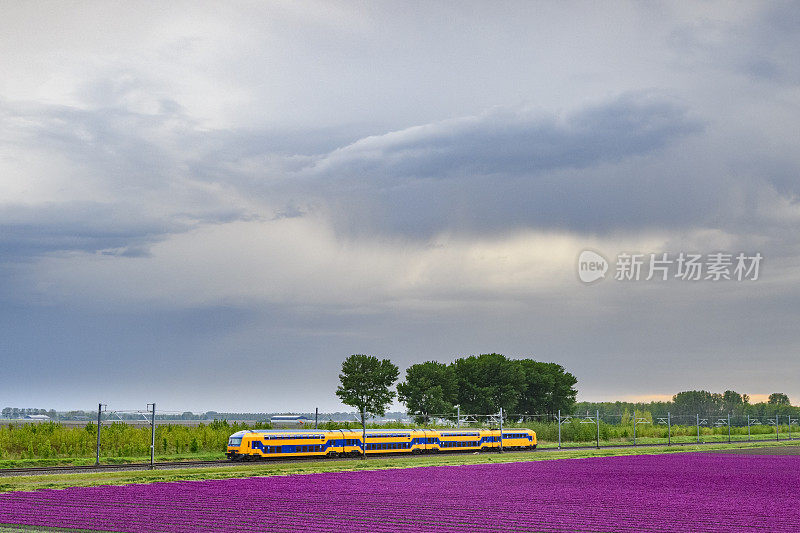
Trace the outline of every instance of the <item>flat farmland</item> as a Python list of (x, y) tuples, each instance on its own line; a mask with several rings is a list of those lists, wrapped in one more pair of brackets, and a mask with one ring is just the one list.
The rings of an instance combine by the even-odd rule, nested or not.
[(800, 455), (701, 453), (674, 453), (454, 466), (442, 466), (216, 480), (155, 483), (144, 485), (101, 486), (0, 494), (0, 524), (64, 527), (104, 531), (299, 531), (456, 532), (474, 528), (483, 531), (607, 532), (706, 531), (717, 532), (762, 531), (797, 531), (800, 520)]

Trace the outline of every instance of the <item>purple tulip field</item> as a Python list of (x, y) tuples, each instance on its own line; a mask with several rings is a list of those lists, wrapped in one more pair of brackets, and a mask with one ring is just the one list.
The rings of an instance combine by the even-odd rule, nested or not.
[(135, 532), (259, 531), (378, 532), (545, 531), (549, 532), (652, 531), (770, 531), (800, 531), (800, 456), (785, 456), (677, 453), (673, 454), (550, 460), (517, 463), (430, 467), (272, 477), (109, 486), (0, 494), (0, 524), (18, 524)]

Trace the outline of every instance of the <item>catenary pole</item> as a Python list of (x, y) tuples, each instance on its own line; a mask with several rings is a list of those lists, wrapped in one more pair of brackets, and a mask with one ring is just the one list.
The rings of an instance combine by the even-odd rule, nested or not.
[(363, 428), (362, 437), (362, 459), (366, 459), (366, 406), (362, 406), (362, 430)]
[(600, 427), (599, 410), (597, 410), (596, 413), (596, 446), (599, 450), (600, 446)]
[(319, 412), (318, 408), (319, 407), (315, 408), (315, 420), (314, 429), (317, 430), (318, 428), (318, 416)]
[(668, 413), (668, 418), (667, 416), (668, 426), (668, 445), (671, 445), (671, 415), (669, 411)]
[(700, 413), (696, 414), (696, 418), (697, 436), (697, 444), (701, 443), (700, 442), (700, 423), (699, 414)]
[(636, 412), (634, 408), (633, 425), (633, 444), (635, 447), (636, 443), (636, 425), (637, 421)]
[(561, 413), (559, 408), (558, 413), (558, 449), (561, 449)]
[(150, 458), (150, 470), (154, 469), (154, 462), (155, 440), (155, 420), (156, 404), (154, 403), (152, 404), (148, 404), (148, 406), (152, 406), (151, 425), (151, 435)]
[(96, 465), (100, 465), (100, 457), (101, 435), (101, 416), (103, 404), (99, 402), (98, 406), (97, 425), (97, 432), (96, 455)]
[(499, 424), (500, 432), (500, 447), (499, 449), (500, 453), (503, 453), (503, 410), (501, 406), (500, 409), (499, 414), (500, 420)]

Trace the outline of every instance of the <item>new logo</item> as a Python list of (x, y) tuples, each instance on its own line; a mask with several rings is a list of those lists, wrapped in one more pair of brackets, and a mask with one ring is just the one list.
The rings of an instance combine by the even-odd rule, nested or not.
[(609, 266), (608, 262), (602, 255), (590, 250), (583, 250), (578, 257), (578, 275), (580, 280), (585, 283), (591, 283), (604, 278)]

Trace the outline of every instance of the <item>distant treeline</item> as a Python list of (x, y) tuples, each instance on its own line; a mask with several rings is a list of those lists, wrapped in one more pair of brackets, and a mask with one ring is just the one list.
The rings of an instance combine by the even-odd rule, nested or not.
[(800, 417), (800, 407), (792, 406), (787, 395), (783, 393), (772, 393), (767, 402), (750, 403), (749, 395), (728, 390), (723, 393), (714, 393), (703, 390), (681, 392), (673, 396), (672, 401), (634, 402), (577, 402), (571, 415), (588, 413), (592, 415), (599, 410), (601, 418), (623, 417), (634, 412), (647, 412), (657, 417), (663, 417), (668, 413), (675, 418), (708, 417), (726, 417), (730, 415), (737, 418), (766, 419), (775, 415), (782, 416)]

